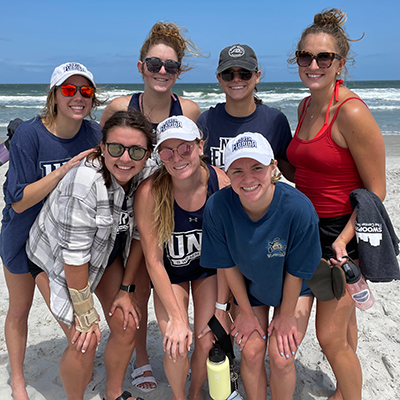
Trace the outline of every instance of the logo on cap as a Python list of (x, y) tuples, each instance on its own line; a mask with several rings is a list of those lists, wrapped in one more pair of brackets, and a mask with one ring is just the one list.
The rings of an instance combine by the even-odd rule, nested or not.
[(77, 63), (69, 63), (63, 66), (64, 72), (75, 71), (86, 72), (86, 68), (84, 68), (81, 64)]
[(160, 134), (164, 132), (169, 129), (174, 128), (183, 128), (182, 122), (181, 122), (177, 119), (169, 119), (160, 127), (159, 128), (159, 132)]
[(245, 52), (244, 48), (242, 46), (236, 45), (234, 46), (233, 46), (228, 50), (228, 54), (230, 57), (237, 58), (244, 56)]
[(244, 148), (257, 148), (257, 141), (253, 139), (250, 137), (244, 137), (237, 140), (237, 142), (233, 144), (232, 148), (232, 152), (240, 150)]

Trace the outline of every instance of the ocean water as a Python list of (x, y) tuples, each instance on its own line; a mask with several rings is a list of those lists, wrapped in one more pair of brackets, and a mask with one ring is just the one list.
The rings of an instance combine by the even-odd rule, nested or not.
[[(400, 135), (400, 81), (348, 81), (347, 86), (362, 98), (369, 107), (381, 130), (384, 135)], [(47, 84), (2, 84), (0, 88), (0, 137), (4, 137), (6, 133), (6, 128), (10, 120), (18, 117), (24, 120), (29, 119), (40, 113), (45, 103)], [(280, 109), (288, 118), (292, 131), (296, 129), (297, 119), (297, 108), (300, 101), (308, 95), (308, 91), (301, 82), (263, 83), (258, 84), (258, 95), (266, 105)], [(224, 94), (217, 83), (209, 84), (190, 84), (177, 83), (172, 91), (180, 96), (191, 99), (197, 103), (203, 111), (216, 104), (224, 101)], [(100, 94), (100, 99), (109, 101), (116, 97), (127, 95), (143, 90), (143, 84), (99, 84)], [(96, 120), (99, 121), (102, 113), (107, 103), (96, 110)]]

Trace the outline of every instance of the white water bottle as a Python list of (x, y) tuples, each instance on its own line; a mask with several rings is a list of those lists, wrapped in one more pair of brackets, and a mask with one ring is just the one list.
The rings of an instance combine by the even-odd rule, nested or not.
[(362, 310), (366, 310), (372, 307), (374, 303), (374, 298), (372, 293), (365, 279), (361, 273), (360, 267), (349, 258), (349, 261), (342, 265), (346, 278), (346, 289), (352, 298), (355, 303), (356, 307)]
[(226, 400), (231, 394), (231, 390), (230, 369), (229, 360), (222, 348), (219, 344), (214, 344), (212, 348), (209, 353), (209, 357), (207, 360), (207, 372), (209, 388), (210, 397), (214, 400)]

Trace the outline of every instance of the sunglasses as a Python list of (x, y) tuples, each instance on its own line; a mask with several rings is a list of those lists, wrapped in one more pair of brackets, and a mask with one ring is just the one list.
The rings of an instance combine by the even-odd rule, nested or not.
[(193, 150), (194, 144), (190, 144), (184, 143), (174, 149), (165, 149), (158, 152), (159, 155), (162, 161), (170, 161), (173, 159), (174, 151), (178, 151), (176, 152), (183, 158), (189, 157), (191, 154)]
[(315, 55), (309, 52), (305, 51), (296, 51), (295, 55), (297, 60), (297, 64), (301, 67), (306, 67), (310, 66), (313, 60), (315, 59), (319, 68), (329, 68), (332, 64), (333, 60), (336, 59), (340, 60), (342, 57), (335, 53), (331, 52), (322, 52)]
[(65, 84), (60, 86), (59, 85), (62, 94), (66, 97), (73, 97), (76, 93), (78, 89), (80, 93), (84, 98), (91, 98), (94, 96), (95, 92), (95, 88), (91, 86), (78, 86), (71, 84)]
[(153, 57), (151, 58), (146, 58), (144, 61), (146, 64), (148, 71), (152, 73), (157, 73), (161, 70), (162, 66), (164, 66), (166, 73), (170, 75), (175, 75), (179, 72), (181, 64), (180, 62), (172, 60), (167, 60), (164, 62), (158, 58), (157, 57)]
[(224, 71), (219, 74), (224, 81), (229, 82), (233, 80), (236, 73), (238, 74), (240, 79), (243, 80), (247, 81), (251, 79), (253, 75), (253, 71), (245, 70), (247, 69), (242, 69), (237, 72), (236, 72), (232, 70), (228, 69)]
[(128, 153), (131, 159), (135, 161), (139, 161), (143, 159), (146, 154), (148, 150), (141, 147), (137, 146), (136, 145), (127, 147), (119, 143), (106, 143), (107, 149), (110, 156), (116, 158), (120, 157), (124, 154), (125, 150), (128, 150)]

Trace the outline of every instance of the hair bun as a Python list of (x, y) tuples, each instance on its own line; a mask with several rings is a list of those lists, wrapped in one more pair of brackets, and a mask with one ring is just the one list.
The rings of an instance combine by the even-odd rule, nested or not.
[(339, 9), (334, 8), (329, 10), (324, 10), (324, 11), (315, 15), (314, 20), (314, 24), (317, 25), (335, 25), (339, 27), (343, 26), (347, 19), (347, 17), (346, 12), (343, 12)]

